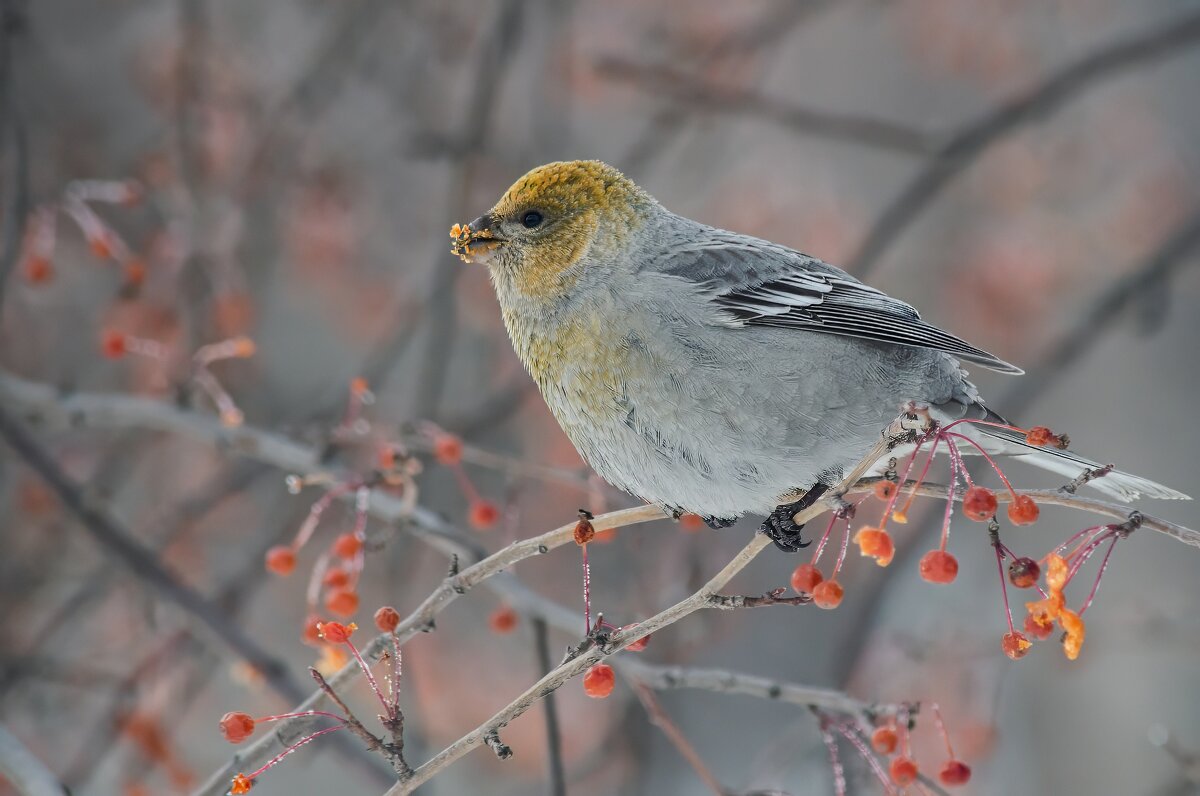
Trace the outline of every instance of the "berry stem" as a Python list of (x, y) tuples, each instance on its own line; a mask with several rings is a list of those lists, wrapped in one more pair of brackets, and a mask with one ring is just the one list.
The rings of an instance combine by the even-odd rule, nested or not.
[(287, 756), (294, 752), (301, 747), (311, 742), (322, 735), (342, 729), (346, 726), (344, 723), (320, 730), (305, 737), (288, 747), (251, 774), (247, 775), (247, 778), (253, 781), (263, 773), (278, 763)]
[(1017, 493), (1007, 478), (991, 456), (975, 441), (964, 435), (956, 433), (946, 435), (965, 441), (977, 450), (991, 466), (1015, 500), (1017, 496)]
[(856, 749), (868, 764), (883, 787), (887, 796), (896, 796), (896, 792), (889, 778), (874, 755), (859, 736), (857, 730), (839, 722), (835, 727)]
[(917, 441), (916, 445), (903, 471), (898, 480), (897, 486), (885, 507), (880, 525), (882, 529), (886, 529), (886, 524), (891, 515), (899, 496), (900, 490), (899, 485), (906, 483), (909, 475), (915, 463), (917, 457), (928, 438), (928, 435), (922, 435)]
[(336, 720), (340, 722), (345, 721), (343, 717), (333, 713), (317, 710), (307, 710), (309, 711), (296, 712), (265, 716), (253, 719), (256, 722), (267, 722), (297, 718), (313, 716), (324, 716)]
[(370, 668), (361, 655), (355, 644), (351, 640), (347, 638), (345, 642), (350, 649), (363, 672), (370, 686), (380, 703), (388, 717), (392, 718), (390, 703), (384, 696)]
[(1094, 583), (1085, 601), (1079, 611), (1081, 617), (1091, 605), (1097, 593), (1101, 578), (1103, 577), (1116, 544), (1121, 537), (1114, 533), (1111, 540), (1109, 547), (1102, 560)]
[(581, 545), (582, 555), (583, 579), (583, 593), (585, 613), (585, 637), (591, 633), (592, 627), (590, 616), (591, 616), (590, 595), (590, 567), (588, 551), (588, 544)]
[(844, 562), (847, 552), (850, 535), (850, 519), (847, 515), (845, 519), (845, 525), (843, 531), (839, 554), (831, 575), (830, 580), (835, 580)]
[(1007, 586), (1003, 563), (1004, 554), (1002, 550), (1004, 544), (997, 542), (995, 546), (996, 557), (1002, 590), (1003, 601), (1010, 634), (1015, 633), (1011, 609), (1007, 592)]
[(822, 722), (821, 735), (827, 750), (832, 771), (835, 796), (846, 796), (846, 782), (843, 767), (840, 760), (836, 739), (828, 727), (828, 719), (822, 715)]
[(931, 705), (937, 727), (944, 741), (948, 758), (952, 760), (956, 758), (955, 757), (948, 733), (947, 733), (939, 706), (936, 702)]
[(819, 541), (813, 553), (811, 564), (816, 566), (824, 550), (836, 522), (838, 518), (836, 513), (831, 513), (830, 519), (826, 529), (823, 535)]
[[(913, 501), (920, 486), (924, 481), (931, 467), (941, 439), (940, 435), (935, 437), (933, 444), (930, 449), (927, 459), (919, 477), (913, 486), (907, 498), (905, 503), (901, 508), (901, 513), (906, 515)], [(901, 479), (901, 483), (904, 483), (906, 479)], [(913, 460), (915, 461), (915, 450)]]

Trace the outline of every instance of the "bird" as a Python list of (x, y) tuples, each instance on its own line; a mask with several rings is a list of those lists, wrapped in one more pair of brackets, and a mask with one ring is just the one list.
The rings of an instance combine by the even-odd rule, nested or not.
[[(792, 553), (806, 545), (792, 516), (831, 489), (866, 455), (904, 406), (921, 406), (938, 425), (965, 419), (993, 422), (957, 426), (990, 455), (1012, 457), (1072, 479), (1101, 466), (1068, 450), (1035, 446), (985, 405), (963, 364), (1018, 376), (1020, 368), (924, 321), (917, 310), (819, 259), (766, 240), (706, 225), (671, 212), (619, 170), (595, 159), (540, 165), (519, 178), (487, 213), (451, 229), (452, 251), (465, 261), (486, 265), (512, 345), (561, 427), (585, 460), (607, 482), (674, 515), (696, 513), (712, 528), (728, 527), (745, 515), (766, 516), (760, 529), (781, 549)], [(1113, 470), (1088, 485), (1126, 502), (1139, 498), (1187, 499), (1186, 495), (1139, 476)], [(870, 472), (883, 473), (883, 459)]]

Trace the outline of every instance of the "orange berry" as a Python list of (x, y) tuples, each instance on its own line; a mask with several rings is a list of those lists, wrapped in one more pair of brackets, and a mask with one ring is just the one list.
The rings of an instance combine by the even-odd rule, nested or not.
[(351, 394), (357, 397), (360, 397), (369, 392), (369, 382), (363, 377), (355, 377), (351, 379), (349, 387)]
[(316, 615), (309, 615), (305, 620), (302, 632), (302, 639), (303, 643), (313, 646), (319, 646), (321, 642), (320, 628), (322, 624), (321, 619)]
[(1046, 582), (1048, 587), (1051, 592), (1060, 592), (1065, 588), (1069, 574), (1069, 568), (1065, 559), (1056, 553), (1052, 553), (1046, 557)]
[(890, 726), (878, 727), (872, 734), (871, 739), (872, 748), (880, 755), (891, 755), (897, 747), (898, 743), (898, 736), (894, 728)]
[(142, 285), (145, 279), (146, 269), (144, 262), (137, 258), (133, 258), (126, 262), (123, 269), (125, 281), (129, 285), (137, 287)]
[(123, 333), (113, 330), (106, 330), (103, 334), (101, 340), (101, 352), (106, 358), (113, 359), (118, 359), (124, 356), (127, 352), (127, 338)]
[(573, 537), (576, 544), (581, 546), (586, 544), (594, 538), (596, 533), (594, 527), (590, 521), (585, 518), (581, 518), (577, 524), (573, 532)]
[(611, 666), (603, 663), (597, 663), (587, 670), (583, 678), (583, 685), (585, 693), (591, 698), (604, 698), (610, 695), (615, 685), (615, 675)]
[(1009, 520), (1015, 525), (1030, 525), (1038, 520), (1040, 510), (1033, 498), (1027, 495), (1019, 495), (1008, 505), (1007, 512)]
[(345, 569), (341, 567), (332, 567), (324, 575), (322, 582), (325, 587), (332, 589), (342, 589), (349, 585), (351, 578), (350, 573)]
[(54, 276), (54, 270), (52, 262), (47, 258), (39, 256), (31, 256), (25, 260), (23, 270), (25, 278), (30, 284), (42, 284), (51, 281)]
[(904, 756), (898, 756), (891, 761), (889, 768), (890, 777), (897, 786), (906, 787), (916, 781), (918, 774), (918, 768), (916, 762), (911, 758)]
[(943, 550), (938, 549), (927, 552), (921, 559), (919, 563), (919, 571), (921, 578), (931, 583), (942, 584), (952, 583), (956, 578), (958, 571), (958, 562), (953, 555)]
[(893, 540), (886, 530), (867, 526), (859, 530), (853, 541), (859, 545), (862, 556), (875, 558), (877, 564), (882, 567), (886, 567), (892, 561), (895, 551)]
[(346, 625), (335, 621), (319, 623), (318, 628), (322, 638), (326, 641), (333, 644), (344, 643), (348, 641), (352, 633), (357, 629), (357, 625), (353, 623)]
[(791, 576), (791, 586), (797, 592), (812, 594), (816, 586), (821, 583), (824, 579), (823, 575), (817, 567), (810, 563), (799, 565), (794, 571)]
[(963, 496), (963, 512), (968, 518), (976, 521), (985, 522), (995, 515), (998, 503), (995, 493), (986, 487), (976, 485), (970, 487)]
[(1030, 588), (1035, 585), (1040, 575), (1040, 567), (1036, 561), (1027, 557), (1021, 557), (1011, 560), (1008, 569), (1008, 579), (1015, 587), (1023, 589)]
[(1029, 444), (1037, 446), (1047, 446), (1051, 445), (1058, 446), (1062, 446), (1062, 438), (1054, 433), (1051, 429), (1043, 426), (1036, 426), (1028, 430), (1026, 436), (1026, 440)]
[(253, 356), (257, 350), (257, 345), (251, 338), (244, 336), (238, 336), (232, 340), (232, 356), (239, 358), (248, 358)]
[(331, 547), (334, 554), (339, 557), (346, 559), (354, 558), (362, 548), (362, 541), (353, 533), (344, 533), (336, 537)]
[(1017, 660), (1025, 656), (1033, 644), (1021, 633), (1015, 631), (1010, 633), (1005, 634), (1002, 639), (1002, 650), (1010, 659)]
[(265, 558), (265, 566), (268, 572), (284, 577), (294, 571), (296, 564), (296, 554), (291, 546), (280, 545), (270, 548), (267, 552)]
[(454, 435), (442, 432), (436, 435), (433, 442), (433, 453), (438, 462), (444, 465), (451, 465), (459, 463), (462, 457), (463, 447), (461, 439)]
[(254, 781), (250, 779), (243, 773), (239, 773), (233, 778), (229, 792), (233, 796), (242, 796), (250, 792), (251, 788), (253, 787)]
[(91, 253), (98, 259), (104, 260), (111, 259), (113, 255), (112, 241), (107, 232), (101, 232), (88, 240)]
[(335, 590), (326, 598), (325, 606), (329, 613), (335, 616), (346, 618), (354, 615), (359, 605), (359, 598), (356, 592), (351, 589), (344, 588)]
[(253, 732), (255, 728), (255, 720), (249, 714), (242, 712), (228, 712), (221, 719), (219, 723), (220, 729), (226, 740), (231, 743), (238, 744), (246, 740)]
[(1049, 637), (1054, 631), (1054, 623), (1041, 616), (1036, 616), (1033, 614), (1028, 614), (1024, 621), (1024, 630), (1032, 637), (1039, 640), (1043, 640)]
[(963, 785), (969, 782), (971, 775), (971, 768), (963, 762), (955, 759), (949, 759), (942, 767), (938, 775), (939, 781), (946, 786), (954, 786)]
[(515, 610), (511, 607), (507, 605), (502, 605), (495, 610), (489, 618), (489, 626), (494, 633), (501, 634), (506, 634), (512, 632), (515, 628), (518, 622), (518, 616)]
[(377, 461), (380, 469), (386, 471), (393, 470), (397, 464), (398, 458), (396, 449), (390, 445), (382, 445), (377, 452)]
[(399, 613), (394, 607), (388, 606), (382, 606), (374, 613), (374, 621), (377, 628), (383, 632), (394, 632), (401, 620)]
[(874, 493), (877, 498), (883, 501), (891, 500), (896, 491), (896, 485), (893, 481), (883, 480), (876, 483), (874, 489)]
[(823, 609), (833, 609), (837, 607), (843, 599), (844, 591), (843, 587), (835, 580), (829, 580), (818, 583), (814, 588), (812, 595), (814, 604)]
[(472, 503), (470, 507), (468, 520), (470, 525), (477, 530), (486, 530), (492, 527), (496, 522), (499, 516), (499, 510), (494, 503), (484, 500), (477, 500)]
[(705, 524), (703, 520), (699, 515), (688, 513), (680, 516), (679, 519), (680, 526), (683, 530), (691, 532), (700, 530), (704, 528)]
[(1059, 622), (1064, 632), (1063, 645), (1065, 655), (1070, 660), (1075, 660), (1080, 653), (1085, 637), (1086, 628), (1083, 619), (1075, 612), (1064, 608), (1059, 615)]

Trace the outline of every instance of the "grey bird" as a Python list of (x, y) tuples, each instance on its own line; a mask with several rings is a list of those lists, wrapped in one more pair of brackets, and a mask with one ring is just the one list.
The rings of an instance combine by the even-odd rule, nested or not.
[[(544, 164), (521, 177), (486, 215), (452, 231), (456, 255), (487, 265), (513, 345), (566, 434), (597, 473), (616, 487), (673, 511), (698, 513), (714, 528), (728, 525), (744, 514), (767, 515), (763, 528), (783, 550), (795, 550), (804, 544), (791, 516), (828, 489), (865, 456), (904, 404), (926, 404), (933, 419), (943, 425), (965, 417), (1005, 422), (986, 407), (960, 363), (968, 363), (1004, 373), (1021, 374), (1020, 369), (928, 323), (914, 309), (818, 259), (768, 241), (708, 226), (672, 213), (617, 170), (596, 160)], [(1100, 465), (1069, 451), (1029, 445), (1021, 433), (965, 423), (958, 427), (991, 454), (1017, 458), (1071, 479)], [(1188, 496), (1138, 476), (1114, 471), (1088, 485), (1124, 501), (1147, 497), (1185, 500)]]

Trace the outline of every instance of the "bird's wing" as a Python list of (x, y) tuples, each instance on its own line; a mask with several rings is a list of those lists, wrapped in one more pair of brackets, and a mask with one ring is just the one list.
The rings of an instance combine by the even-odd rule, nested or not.
[(1020, 374), (1022, 370), (922, 320), (915, 308), (864, 284), (843, 271), (807, 255), (767, 241), (704, 227), (703, 232), (672, 247), (664, 260), (657, 260), (655, 270), (696, 283), (732, 326), (766, 326), (806, 330), (937, 350), (998, 372)]

